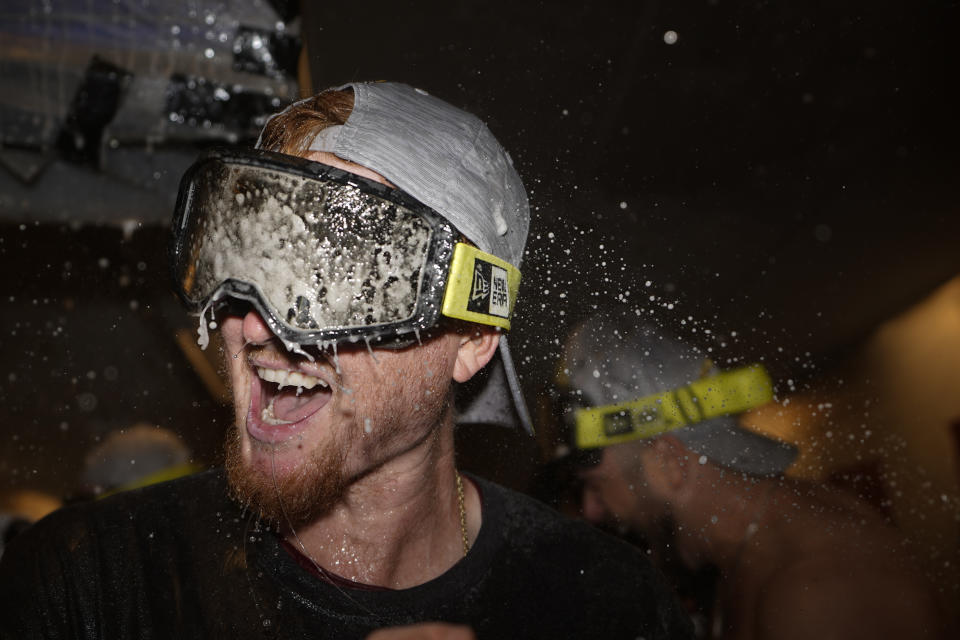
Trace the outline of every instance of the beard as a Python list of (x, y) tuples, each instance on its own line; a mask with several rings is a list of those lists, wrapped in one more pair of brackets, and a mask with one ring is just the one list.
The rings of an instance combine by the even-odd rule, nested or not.
[(286, 526), (292, 529), (315, 520), (327, 513), (344, 496), (348, 483), (344, 467), (346, 449), (336, 444), (312, 452), (311, 456), (296, 468), (280, 476), (273, 468), (267, 474), (259, 473), (245, 462), (242, 455), (240, 430), (236, 428), (227, 436), (225, 465), (231, 497), (244, 508), (252, 509), (262, 521), (272, 525)]
[[(398, 453), (410, 449), (439, 434), (439, 425), (453, 419), (453, 389), (445, 376), (424, 376), (423, 371), (444, 371), (443, 351), (429, 346), (437, 343), (430, 338), (415, 351), (419, 358), (406, 364), (407, 368), (388, 372), (403, 383), (399, 386), (380, 384), (364, 390), (365, 408), (360, 413), (348, 403), (340, 417), (349, 425), (342, 433), (316, 448), (293, 469), (277, 470), (272, 459), (270, 468), (260, 470), (244, 459), (242, 448), (242, 407), (235, 407), (238, 422), (226, 437), (225, 465), (231, 496), (243, 508), (252, 510), (264, 522), (294, 529), (315, 521), (326, 514), (343, 499), (353, 482)], [(349, 471), (347, 463), (355, 449), (369, 463), (366, 468)], [(269, 454), (286, 445), (263, 445), (251, 441), (250, 446), (266, 448)], [(268, 348), (260, 347), (245, 348), (249, 358)], [(366, 438), (368, 424), (377, 425), (372, 436)], [(224, 354), (224, 362), (228, 372), (230, 355)], [(341, 379), (336, 386), (345, 388), (351, 386)], [(234, 399), (232, 376), (227, 376)], [(360, 415), (366, 416), (365, 426), (360, 425)], [(337, 360), (331, 360), (331, 367), (338, 368)], [(329, 354), (324, 350), (320, 355), (330, 360)]]

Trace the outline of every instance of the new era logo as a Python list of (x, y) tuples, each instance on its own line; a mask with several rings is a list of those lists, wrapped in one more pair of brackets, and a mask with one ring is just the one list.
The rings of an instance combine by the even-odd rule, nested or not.
[(476, 259), (474, 265), (474, 276), (467, 308), (470, 311), (506, 318), (509, 318), (509, 294), (507, 270), (480, 259)]
[(489, 284), (489, 280), (485, 277), (481, 268), (475, 264), (474, 279), (472, 287), (470, 299), (473, 301), (483, 299), (489, 296), (490, 287)]

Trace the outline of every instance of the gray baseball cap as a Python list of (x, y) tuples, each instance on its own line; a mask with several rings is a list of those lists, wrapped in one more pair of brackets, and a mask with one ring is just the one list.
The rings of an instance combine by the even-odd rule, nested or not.
[(142, 480), (155, 476), (166, 470), (175, 471), (168, 479), (197, 470), (190, 465), (191, 452), (175, 433), (167, 429), (143, 423), (139, 423), (127, 429), (111, 432), (103, 441), (86, 455), (80, 479), (81, 493), (95, 496), (124, 487), (130, 487)]
[[(309, 150), (327, 152), (375, 171), (403, 191), (440, 214), (481, 250), (494, 255), (520, 268), (530, 221), (530, 214), (526, 191), (509, 155), (479, 118), (409, 85), (387, 82), (342, 84), (334, 90), (353, 90), (354, 106), (345, 124), (328, 127), (319, 132), (308, 146)], [(499, 356), (492, 361), (483, 375), (485, 382), (479, 390), (471, 388), (469, 401), (462, 403), (457, 423), (485, 423), (522, 426), (531, 434), (533, 428), (505, 336), (500, 336)]]
[[(559, 376), (564, 387), (579, 394), (585, 406), (599, 406), (617, 404), (684, 387), (707, 375), (717, 373), (707, 361), (706, 354), (696, 348), (673, 337), (663, 330), (645, 323), (632, 313), (605, 313), (594, 316), (578, 325), (565, 342)], [(782, 473), (795, 459), (798, 450), (792, 445), (772, 439), (741, 427), (735, 415), (725, 415), (690, 424), (669, 432), (692, 451), (719, 465), (755, 475), (771, 475)]]

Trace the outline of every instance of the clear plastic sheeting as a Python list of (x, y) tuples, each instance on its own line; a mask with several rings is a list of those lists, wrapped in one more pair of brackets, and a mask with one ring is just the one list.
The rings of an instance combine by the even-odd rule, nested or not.
[[(300, 49), (298, 22), (285, 23), (269, 2), (80, 1), (70, 0), (37, 2), (13, 0), (0, 13), (0, 168), (0, 214), (7, 219), (106, 222), (166, 220), (172, 203), (170, 194), (194, 152), (177, 149), (185, 143), (241, 143), (255, 137), (267, 116), (298, 96), (295, 68)], [(51, 189), (55, 177), (58, 184), (73, 184), (92, 195), (89, 208), (66, 195), (66, 189)]]
[[(26, 0), (6, 1), (0, 20), (0, 71), (0, 124), (4, 145), (52, 146), (94, 56), (131, 73), (133, 81), (119, 119), (126, 124), (118, 134), (125, 138), (192, 137), (162, 112), (165, 102), (156, 100), (156, 92), (151, 89), (159, 79), (164, 85), (173, 74), (218, 80), (225, 85), (239, 84), (244, 92), (255, 92), (285, 100), (296, 96), (296, 85), (291, 75), (282, 73), (267, 48), (275, 32), (297, 32), (281, 21), (268, 2), (195, 2), (189, 3), (98, 0), (83, 2), (66, 0), (39, 3)], [(272, 61), (271, 74), (257, 73), (255, 66), (235, 58), (235, 44), (241, 53), (247, 50), (252, 33), (261, 33), (260, 58)], [(225, 92), (215, 99), (228, 100)], [(139, 130), (130, 129), (136, 121)]]

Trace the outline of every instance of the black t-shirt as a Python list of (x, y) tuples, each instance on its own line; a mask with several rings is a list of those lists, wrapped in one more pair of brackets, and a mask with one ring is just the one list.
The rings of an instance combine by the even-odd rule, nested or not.
[(59, 510), (13, 540), (0, 562), (0, 630), (3, 638), (61, 637), (106, 638), (362, 638), (376, 628), (430, 621), (469, 624), (480, 638), (691, 638), (690, 623), (657, 573), (639, 551), (584, 524), (567, 520), (537, 501), (480, 479), (474, 479), (483, 495), (483, 525), (469, 554), (437, 579), (403, 591), (350, 589), (320, 580), (300, 566), (281, 543), (281, 539), (228, 499), (224, 473), (216, 471), (122, 494), (102, 501)]

